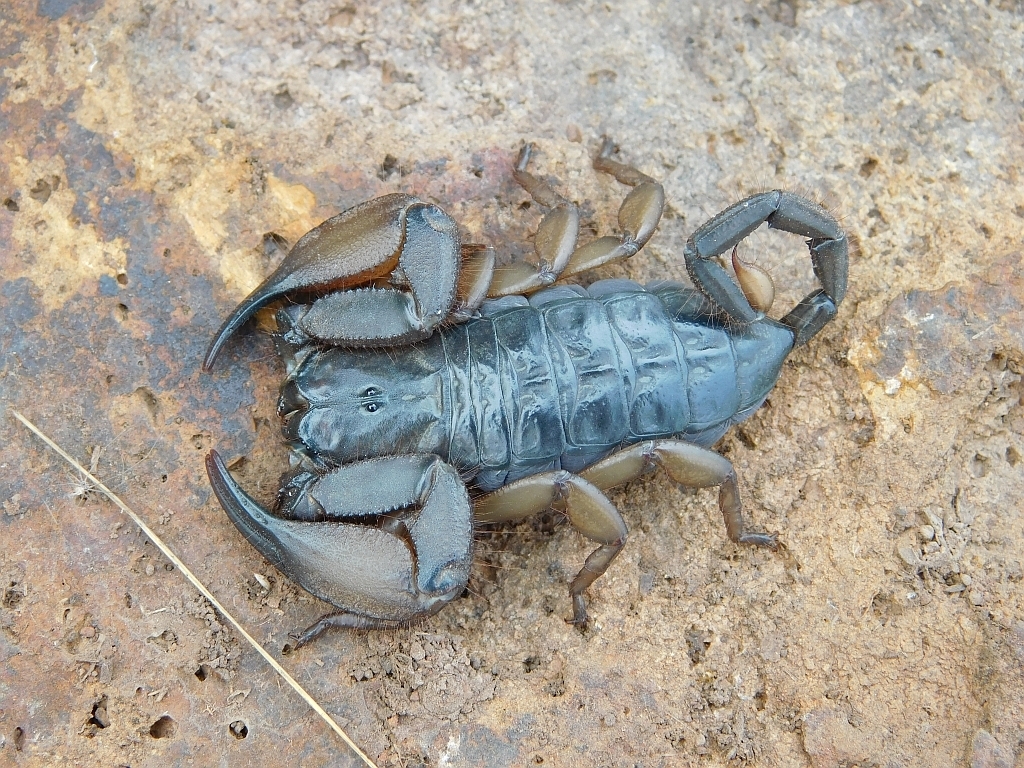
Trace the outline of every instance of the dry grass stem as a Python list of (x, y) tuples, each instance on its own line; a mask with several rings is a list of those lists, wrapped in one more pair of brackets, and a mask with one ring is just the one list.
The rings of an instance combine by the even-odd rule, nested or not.
[[(326, 711), (279, 663), (262, 645), (251, 636), (206, 587), (147, 524), (113, 492), (23, 415), (11, 408), (11, 414), (81, 474), (96, 491), (103, 494), (132, 519), (135, 523), (187, 579), (264, 659), (274, 670), (344, 741), (366, 765), (376, 768), (375, 764), (354, 742)], [(98, 458), (94, 450), (94, 459)]]

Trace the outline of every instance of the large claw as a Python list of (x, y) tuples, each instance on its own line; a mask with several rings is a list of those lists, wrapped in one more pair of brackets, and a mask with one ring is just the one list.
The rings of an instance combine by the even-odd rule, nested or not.
[[(404, 194), (392, 194), (360, 204), (326, 221), (303, 236), (271, 275), (237, 306), (215, 335), (204, 360), (203, 369), (210, 370), (224, 342), (258, 309), (291, 292), (337, 290), (314, 303), (301, 322), (308, 336), (336, 343), (354, 346), (385, 345), (424, 339), (449, 313), (455, 296), (460, 260), (460, 239), (456, 223), (438, 207)], [(373, 281), (387, 279), (393, 287), (354, 289)]]
[(472, 561), (473, 528), (471, 506), (464, 483), (454, 469), (433, 455), (408, 455), (369, 460), (342, 466), (320, 477), (300, 472), (282, 487), (281, 498), (287, 508), (273, 516), (240, 488), (215, 450), (206, 455), (207, 469), (213, 490), (230, 519), (252, 545), (290, 579), (315, 596), (341, 609), (325, 617), (300, 636), (298, 645), (308, 642), (330, 626), (380, 628), (398, 626), (431, 615), (464, 591)]
[(744, 293), (713, 258), (728, 251), (766, 221), (770, 227), (807, 237), (814, 270), (822, 288), (807, 296), (782, 322), (794, 330), (797, 345), (803, 344), (834, 316), (847, 291), (848, 259), (848, 242), (846, 234), (835, 218), (819, 205), (792, 193), (777, 190), (754, 195), (731, 206), (697, 229), (690, 238), (684, 250), (687, 269), (697, 288), (731, 319), (743, 323), (752, 322), (760, 316)]

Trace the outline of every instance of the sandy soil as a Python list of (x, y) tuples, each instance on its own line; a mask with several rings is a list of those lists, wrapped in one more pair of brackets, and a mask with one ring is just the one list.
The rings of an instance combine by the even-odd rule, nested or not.
[[(469, 594), (409, 631), (333, 634), (283, 661), (380, 766), (956, 766), (1024, 766), (1024, 404), (1024, 280), (1020, 265), (1024, 232), (1024, 10), (1019, 2), (715, 2), (614, 5), (591, 2), (238, 3), (41, 0), (9, 4), (0, 14), (0, 409), (0, 763), (15, 765), (351, 765), (357, 760), (118, 511), (8, 416), (21, 410), (124, 496), (273, 653), (326, 608), (287, 582), (241, 538), (210, 495), (201, 459), (210, 446), (236, 461), (241, 482), (266, 501), (287, 461), (273, 409), (281, 371), (266, 335), (247, 333), (231, 344), (214, 375), (199, 374), (200, 356), (221, 319), (308, 227), (357, 202), (389, 191), (409, 191), (444, 205), (472, 241), (493, 243), (505, 259), (526, 256), (539, 215), (509, 175), (521, 142), (538, 143), (537, 169), (582, 207), (589, 232), (612, 232), (623, 188), (589, 167), (602, 133), (616, 138), (626, 159), (665, 183), (670, 205), (654, 241), (631, 262), (586, 277), (682, 278), (681, 244), (707, 216), (758, 188), (789, 187), (826, 202), (860, 243), (839, 318), (789, 360), (769, 403), (716, 447), (738, 467), (749, 517), (782, 537), (779, 553), (738, 548), (727, 541), (711, 491), (686, 492), (656, 474), (612, 494), (630, 529), (628, 548), (590, 592), (595, 628), (584, 636), (568, 625), (567, 583), (589, 549), (577, 533), (551, 516), (481, 536)], [(775, 274), (786, 307), (813, 285), (808, 261), (798, 240), (758, 232), (745, 254)]]

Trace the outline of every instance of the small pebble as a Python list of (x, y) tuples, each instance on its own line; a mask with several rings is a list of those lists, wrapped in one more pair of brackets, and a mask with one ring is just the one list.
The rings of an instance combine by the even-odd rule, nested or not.
[(921, 539), (926, 542), (931, 541), (935, 538), (935, 532), (934, 528), (930, 525), (924, 525), (920, 527), (919, 532)]
[(145, 572), (147, 576), (152, 576), (155, 572), (155, 566), (151, 563), (147, 563), (145, 567)]
[(984, 593), (974, 588), (969, 594), (969, 599), (972, 605), (976, 606), (980, 606), (984, 605), (985, 601), (985, 597)]
[(988, 731), (978, 730), (973, 741), (971, 763), (972, 768), (1012, 768), (1013, 762), (1013, 756), (1009, 749), (1005, 749)]
[(648, 573), (641, 573), (639, 580), (639, 590), (641, 595), (647, 595), (652, 591), (654, 584), (654, 574)]
[(79, 631), (79, 634), (83, 637), (87, 638), (91, 638), (95, 636), (96, 632), (95, 628), (87, 625), (82, 627)]
[(974, 582), (971, 576), (967, 574), (960, 574), (960, 581), (965, 587), (969, 587)]
[(897, 550), (900, 557), (906, 564), (916, 567), (920, 562), (920, 555), (916, 549), (906, 545), (901, 545)]

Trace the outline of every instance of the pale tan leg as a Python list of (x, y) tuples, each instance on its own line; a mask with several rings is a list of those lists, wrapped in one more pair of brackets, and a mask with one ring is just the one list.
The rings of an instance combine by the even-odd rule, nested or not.
[(516, 179), (538, 204), (552, 209), (542, 221), (535, 239), (535, 248), (539, 258), (539, 267), (520, 262), (498, 269), (487, 295), (494, 297), (515, 294), (527, 294), (552, 284), (559, 279), (630, 257), (640, 250), (654, 232), (664, 207), (664, 192), (662, 186), (635, 169), (609, 159), (615, 145), (606, 139), (598, 158), (594, 162), (595, 168), (609, 172), (622, 182), (634, 187), (620, 206), (618, 220), (623, 233), (621, 237), (605, 236), (576, 249), (579, 227), (579, 213), (577, 207), (558, 194), (549, 185), (526, 170), (533, 147), (527, 143), (521, 151), (513, 173)]
[(492, 297), (530, 293), (554, 283), (567, 264), (575, 249), (579, 231), (579, 212), (575, 205), (556, 193), (549, 185), (526, 170), (532, 155), (533, 144), (525, 144), (521, 150), (513, 170), (513, 177), (533, 198), (538, 204), (551, 209), (542, 220), (535, 238), (535, 249), (539, 261), (536, 267), (528, 263), (518, 262), (498, 268), (487, 294)]
[(622, 184), (633, 187), (646, 183), (656, 183), (654, 179), (633, 167), (611, 159), (611, 155), (615, 152), (616, 148), (613, 140), (606, 136), (602, 140), (602, 145), (597, 156), (593, 162), (593, 166), (597, 170), (611, 175)]
[(624, 546), (628, 531), (619, 513), (599, 488), (581, 477), (562, 470), (557, 470), (538, 474), (512, 483), (474, 501), (474, 519), (480, 523), (495, 523), (519, 520), (546, 510), (554, 505), (564, 509), (572, 524), (585, 536), (600, 545), (590, 555), (570, 586), (574, 612), (572, 623), (585, 629), (588, 619), (583, 592), (603, 574)]
[(492, 281), (495, 268), (495, 255), (493, 247), (480, 244), (462, 244), (461, 249), (462, 261), (456, 291), (456, 300), (449, 319), (454, 322), (461, 322), (473, 316), (475, 311), (486, 298), (488, 289)]
[(677, 439), (665, 439), (639, 443), (609, 456), (582, 472), (581, 476), (603, 490), (622, 484), (640, 475), (647, 469), (656, 466), (662, 467), (674, 481), (687, 487), (696, 488), (719, 486), (719, 506), (723, 515), (728, 536), (732, 542), (772, 547), (777, 547), (777, 534), (750, 531), (745, 528), (736, 475), (730, 461), (710, 450)]
[(643, 247), (654, 233), (662, 215), (665, 202), (664, 189), (660, 184), (631, 166), (609, 159), (615, 148), (614, 142), (605, 136), (600, 152), (593, 162), (596, 169), (613, 175), (619, 182), (634, 187), (621, 204), (618, 214), (618, 222), (622, 233), (621, 237), (605, 236), (583, 246), (574, 252), (561, 277), (566, 277), (631, 257)]

